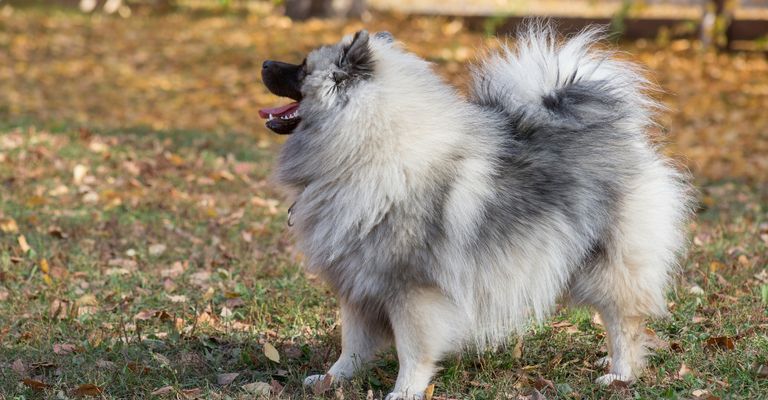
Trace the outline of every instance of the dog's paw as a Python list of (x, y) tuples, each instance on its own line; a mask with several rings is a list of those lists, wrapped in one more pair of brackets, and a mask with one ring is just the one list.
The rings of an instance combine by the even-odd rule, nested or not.
[(598, 359), (594, 364), (597, 367), (602, 368), (607, 367), (611, 364), (611, 360), (609, 356), (605, 356)]
[(409, 392), (395, 391), (397, 392), (392, 392), (387, 395), (383, 400), (420, 400), (424, 399), (424, 394), (420, 393), (414, 394)]
[(631, 376), (608, 373), (596, 379), (595, 383), (605, 386), (611, 385), (610, 384), (615, 381), (621, 381), (629, 384), (632, 380)]

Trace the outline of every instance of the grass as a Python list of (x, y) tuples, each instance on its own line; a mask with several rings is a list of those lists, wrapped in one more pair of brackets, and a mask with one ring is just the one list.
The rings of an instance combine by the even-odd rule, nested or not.
[[(0, 341), (0, 390), (6, 398), (47, 398), (60, 392), (72, 396), (85, 384), (97, 385), (103, 398), (144, 398), (159, 388), (170, 386), (167, 396), (214, 398), (250, 398), (241, 386), (253, 382), (276, 383), (284, 397), (311, 397), (299, 385), (304, 375), (325, 370), (340, 352), (336, 302), (325, 287), (300, 272), (300, 257), (292, 254), (290, 235), (284, 224), (286, 207), (267, 180), (272, 151), (246, 145), (251, 138), (240, 135), (223, 136), (192, 132), (149, 132), (138, 130), (88, 132), (24, 124), (2, 127), (0, 174), (4, 192), (0, 204), (4, 232), (0, 237)], [(444, 362), (434, 381), (437, 395), (460, 398), (498, 398), (540, 390), (549, 398), (689, 398), (696, 389), (723, 398), (758, 398), (768, 391), (768, 380), (759, 378), (756, 366), (767, 364), (768, 347), (765, 290), (766, 189), (733, 182), (705, 184), (701, 191), (711, 205), (701, 211), (693, 230), (694, 244), (684, 265), (677, 290), (670, 293), (671, 317), (650, 324), (664, 346), (653, 351), (648, 374), (632, 388), (600, 388), (591, 382), (603, 372), (593, 363), (605, 353), (603, 331), (587, 309), (560, 309), (550, 323), (533, 327), (523, 338), (511, 338), (509, 346), (494, 352), (460, 354)], [(378, 396), (392, 386), (398, 370), (395, 355), (389, 351), (365, 374), (343, 388), (346, 398), (363, 398), (369, 389)], [(726, 350), (706, 344), (715, 337), (731, 338), (735, 347)], [(271, 361), (263, 352), (266, 342), (278, 348), (280, 362)], [(48, 384), (42, 391), (23, 383), (23, 377)], [(239, 373), (232, 383), (220, 384), (220, 374)], [(17, 239), (23, 234), (31, 249), (24, 253)], [(677, 375), (684, 363), (691, 372), (681, 377)], [(77, 165), (85, 166), (86, 172), (75, 178)], [(689, 292), (696, 285), (703, 293)]]
[[(363, 27), (361, 21), (292, 23), (276, 15), (204, 16), (178, 14), (126, 19), (4, 7), (0, 21), (0, 65), (14, 66), (0, 69), (0, 400), (95, 396), (103, 398), (254, 398), (244, 385), (259, 382), (269, 385), (272, 398), (317, 398), (300, 387), (304, 376), (326, 370), (340, 353), (337, 301), (322, 283), (304, 274), (285, 221), (288, 205), (267, 178), (279, 143), (263, 129), (254, 110), (275, 101), (261, 86), (256, 71), (261, 59), (300, 60), (305, 50)], [(591, 383), (604, 372), (593, 363), (605, 354), (604, 332), (589, 310), (561, 308), (546, 322), (495, 352), (459, 354), (445, 361), (435, 380), (435, 395), (445, 399), (536, 398), (536, 390), (548, 398), (717, 398), (760, 399), (768, 392), (768, 191), (767, 62), (761, 55), (699, 53), (692, 42), (674, 41), (666, 48), (643, 42), (622, 45), (653, 72), (666, 93), (659, 95), (669, 109), (660, 116), (660, 124), (669, 130), (670, 151), (681, 156), (697, 178), (701, 207), (691, 228), (691, 246), (670, 296), (670, 317), (649, 324), (658, 339), (645, 376), (633, 386), (602, 388)], [(466, 86), (466, 62), (493, 40), (468, 31), (455, 21), (375, 15), (365, 26), (372, 31), (388, 29), (416, 53), (435, 62), (437, 71), (461, 88)], [(377, 399), (392, 387), (398, 370), (393, 351), (384, 353), (371, 370), (339, 389), (318, 396), (362, 400), (370, 391)]]

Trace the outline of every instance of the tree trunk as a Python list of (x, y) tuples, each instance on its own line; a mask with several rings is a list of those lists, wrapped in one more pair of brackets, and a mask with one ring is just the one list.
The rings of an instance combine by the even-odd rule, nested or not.
[(365, 0), (285, 0), (285, 12), (287, 16), (294, 20), (304, 20), (312, 17), (323, 18), (339, 18), (360, 17), (366, 9)]

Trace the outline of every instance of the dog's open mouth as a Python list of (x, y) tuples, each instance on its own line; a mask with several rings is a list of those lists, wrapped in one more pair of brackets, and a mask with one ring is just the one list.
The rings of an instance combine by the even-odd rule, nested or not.
[(266, 127), (279, 134), (290, 134), (297, 126), (301, 120), (301, 119), (298, 113), (299, 102), (292, 102), (292, 103), (278, 107), (261, 109), (258, 112), (261, 118), (267, 119)]

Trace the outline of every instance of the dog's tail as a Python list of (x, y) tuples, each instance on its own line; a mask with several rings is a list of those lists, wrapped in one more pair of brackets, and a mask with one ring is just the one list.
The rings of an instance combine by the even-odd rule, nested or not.
[(503, 45), (501, 50), (492, 55), (473, 69), (474, 80), (471, 90), (473, 101), (483, 106), (495, 108), (509, 115), (516, 123), (517, 131), (524, 133), (545, 126), (561, 126), (570, 129), (599, 125), (604, 127), (610, 125), (632, 134), (642, 134), (645, 128), (653, 123), (653, 113), (661, 107), (646, 94), (654, 88), (644, 77), (639, 67), (631, 62), (618, 60), (613, 52), (595, 49), (594, 45), (603, 38), (603, 29), (590, 28), (567, 40), (560, 41), (555, 30), (550, 24), (534, 20), (519, 32), (515, 48)]

